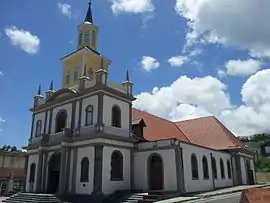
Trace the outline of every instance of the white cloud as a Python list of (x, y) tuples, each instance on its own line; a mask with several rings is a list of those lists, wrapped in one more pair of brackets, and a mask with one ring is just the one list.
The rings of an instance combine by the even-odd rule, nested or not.
[(189, 58), (186, 56), (173, 56), (175, 57), (171, 57), (168, 61), (168, 63), (172, 66), (176, 67), (180, 67), (185, 63), (187, 62)]
[(155, 10), (155, 8), (151, 0), (112, 0), (112, 4), (111, 7), (112, 11), (116, 14), (125, 12), (130, 13), (138, 14), (139, 13), (151, 12)]
[(30, 54), (34, 54), (38, 52), (40, 47), (40, 39), (36, 36), (32, 34), (28, 31), (22, 29), (20, 30), (15, 27), (16, 26), (12, 26), (5, 29), (5, 33), (9, 38), (10, 39), (13, 46), (17, 46), (21, 48), (21, 49)]
[(189, 78), (186, 76), (182, 76), (175, 81), (169, 86), (159, 88), (155, 87), (151, 92), (143, 92), (136, 96), (138, 98), (134, 102), (134, 107), (141, 109), (162, 117), (172, 120), (182, 120), (210, 115), (214, 115), (224, 123), (231, 131), (237, 135), (247, 135), (264, 132), (270, 129), (270, 85), (269, 81), (270, 75), (270, 69), (259, 71), (248, 78), (242, 87), (241, 93), (243, 104), (238, 106), (234, 105), (230, 102), (230, 97), (227, 91), (226, 85), (214, 77), (208, 76), (200, 78)]
[(3, 76), (3, 73), (0, 69), (0, 76)]
[(226, 65), (225, 64), (227, 74), (229, 75), (240, 76), (248, 76), (258, 71), (260, 68), (262, 64), (262, 62), (257, 60), (251, 59), (247, 60), (232, 60), (228, 61)]
[(153, 71), (151, 70), (157, 69), (160, 65), (161, 64), (157, 61), (158, 60), (154, 58), (149, 56), (143, 56), (141, 61), (140, 63), (142, 68), (148, 72)]
[(270, 0), (248, 0), (250, 1), (242, 0), (228, 0), (224, 1), (202, 0), (176, 0), (175, 8), (178, 14), (188, 20), (188, 25), (190, 29), (186, 37), (189, 45), (197, 42), (210, 43), (220, 43), (226, 45), (230, 45), (249, 50), (252, 56), (270, 56), (270, 25), (267, 20), (269, 16)]
[(69, 18), (75, 18), (75, 16), (72, 10), (72, 9), (71, 5), (64, 3), (57, 3), (57, 6), (61, 13)]
[(217, 72), (218, 79), (219, 77), (220, 79), (226, 76), (226, 72), (224, 70), (220, 69), (218, 69)]

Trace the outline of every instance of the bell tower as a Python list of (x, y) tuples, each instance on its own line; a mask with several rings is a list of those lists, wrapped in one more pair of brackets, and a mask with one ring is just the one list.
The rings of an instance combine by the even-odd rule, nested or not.
[(78, 27), (78, 36), (77, 49), (73, 52), (69, 54), (61, 59), (64, 64), (62, 79), (62, 88), (69, 88), (79, 86), (81, 77), (87, 77), (90, 83), (94, 84), (96, 79), (96, 73), (99, 69), (103, 69), (104, 71), (108, 71), (108, 67), (111, 62), (104, 56), (98, 52), (97, 44), (99, 28), (94, 24), (92, 12), (92, 5), (89, 1), (88, 9), (84, 20)]
[(77, 49), (79, 49), (85, 46), (87, 46), (96, 51), (97, 49), (97, 41), (98, 31), (98, 27), (94, 25), (93, 21), (92, 10), (91, 2), (89, 2), (89, 6), (88, 9), (84, 22), (80, 25), (78, 27), (78, 38)]

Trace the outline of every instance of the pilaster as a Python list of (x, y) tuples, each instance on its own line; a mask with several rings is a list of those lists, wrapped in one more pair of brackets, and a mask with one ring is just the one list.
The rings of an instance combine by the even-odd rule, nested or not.
[(38, 156), (37, 172), (36, 175), (37, 173), (36, 181), (36, 185), (35, 192), (38, 193), (40, 192), (41, 186), (41, 181), (43, 165), (43, 154), (42, 150), (40, 150)]
[(93, 188), (93, 190), (92, 194), (97, 195), (103, 195), (102, 188), (102, 181), (103, 163), (103, 150), (104, 146), (102, 145), (95, 145), (95, 150), (94, 167), (94, 179), (93, 184), (94, 182)]
[(75, 193), (76, 191), (76, 176), (77, 166), (77, 162), (78, 148), (74, 148), (73, 151), (73, 163), (72, 174), (71, 179), (72, 177), (71, 192), (71, 193)]
[(175, 148), (175, 159), (176, 169), (177, 185), (177, 191), (180, 193), (184, 193), (185, 191), (185, 186), (184, 175), (183, 158), (182, 147), (181, 149), (179, 145), (176, 145)]
[(60, 171), (59, 186), (59, 193), (62, 194), (63, 194), (66, 182), (66, 167), (67, 169), (66, 164), (66, 152), (67, 150), (64, 146), (61, 150), (61, 162)]

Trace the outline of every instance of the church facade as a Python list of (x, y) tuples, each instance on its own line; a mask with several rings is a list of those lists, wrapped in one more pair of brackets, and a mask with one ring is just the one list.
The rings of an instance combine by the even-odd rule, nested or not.
[(61, 59), (64, 65), (62, 77), (62, 89), (55, 91), (52, 82), (45, 96), (42, 95), (40, 86), (34, 100), (34, 104), (31, 110), (33, 114), (29, 142), (27, 148), (27, 166), (26, 192), (70, 194), (99, 194), (108, 195), (120, 190), (175, 192), (182, 193), (209, 190), (243, 184), (252, 184), (256, 182), (254, 172), (254, 153), (243, 144), (219, 121), (214, 117), (209, 117), (177, 122), (172, 122), (131, 107), (134, 99), (132, 92), (132, 84), (127, 71), (123, 84), (117, 84), (110, 81), (108, 75), (111, 61), (97, 51), (98, 28), (93, 22), (91, 4), (89, 6), (84, 22), (78, 26), (78, 41), (77, 50)]

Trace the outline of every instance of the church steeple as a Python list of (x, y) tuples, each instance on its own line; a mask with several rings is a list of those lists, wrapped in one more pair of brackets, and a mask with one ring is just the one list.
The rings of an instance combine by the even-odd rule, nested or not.
[(85, 18), (84, 22), (78, 27), (78, 44), (77, 49), (79, 49), (83, 47), (87, 47), (97, 51), (97, 43), (98, 27), (94, 25), (93, 21), (92, 8), (92, 4), (90, 0), (87, 12)]
[(92, 4), (91, 1), (92, 0), (90, 0), (88, 9), (85, 19), (84, 23), (85, 22), (90, 22), (92, 25), (93, 23), (92, 11), (91, 4)]

